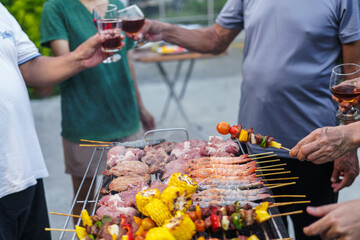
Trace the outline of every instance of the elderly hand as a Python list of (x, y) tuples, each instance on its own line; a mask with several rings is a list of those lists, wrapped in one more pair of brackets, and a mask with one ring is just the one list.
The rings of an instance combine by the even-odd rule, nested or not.
[[(81, 63), (82, 67), (86, 68), (90, 68), (96, 66), (102, 62), (102, 61), (113, 54), (109, 53), (106, 53), (101, 50), (101, 44), (107, 40), (112, 38), (114, 37), (110, 34), (96, 34), (83, 43), (78, 47), (74, 50), (73, 54), (76, 54), (77, 57)], [(125, 36), (121, 35), (121, 39), (123, 40)], [(123, 41), (122, 43), (122, 47), (125, 45)]]
[(155, 20), (146, 19), (145, 22), (144, 26), (135, 34), (129, 35), (128, 36), (132, 38), (136, 41), (138, 41), (144, 38), (146, 40), (155, 42), (163, 39), (162, 35), (163, 31), (165, 31), (166, 26), (169, 26), (169, 24), (165, 23)]
[(331, 179), (332, 185), (331, 185), (334, 190), (334, 192), (337, 192), (345, 187), (347, 187), (351, 185), (359, 174), (359, 163), (357, 154), (357, 150), (352, 150), (334, 161), (334, 168)]
[(354, 144), (352, 142), (352, 130), (351, 125), (332, 127), (326, 127), (317, 129), (301, 140), (296, 146), (291, 149), (290, 153), (289, 153), (291, 157), (296, 157), (300, 160), (306, 160), (312, 162), (316, 164), (320, 164), (334, 160), (345, 154), (346, 152), (355, 148)]
[(327, 240), (331, 240), (335, 239), (340, 240), (356, 240), (360, 239), (360, 199), (350, 201), (336, 204), (327, 205), (319, 207), (308, 207), (307, 212), (311, 215), (317, 217), (323, 217), (317, 221), (309, 226), (304, 228), (304, 233), (309, 236), (320, 235), (322, 239)]

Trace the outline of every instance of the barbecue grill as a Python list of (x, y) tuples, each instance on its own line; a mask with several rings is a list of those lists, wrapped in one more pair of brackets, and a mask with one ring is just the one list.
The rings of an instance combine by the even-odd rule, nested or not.
[[(289, 236), (281, 217), (275, 217), (261, 224), (255, 224), (252, 226), (244, 228), (240, 231), (234, 230), (225, 231), (196, 233), (193, 239), (197, 239), (201, 236), (207, 238), (209, 237), (223, 239), (230, 239), (242, 235), (250, 236), (250, 235), (255, 234), (262, 240), (289, 238)], [(86, 170), (82, 181), (79, 187), (80, 190), (83, 186), (83, 183), (87, 174), (91, 164), (95, 161), (97, 165), (95, 173), (92, 177), (92, 181), (85, 200), (78, 200), (79, 191), (75, 196), (68, 214), (72, 214), (75, 204), (82, 204), (84, 210), (87, 204), (91, 204), (91, 208), (90, 215), (94, 215), (96, 211), (98, 201), (102, 198), (101, 189), (106, 188), (112, 179), (110, 176), (103, 176), (98, 189), (97, 189), (95, 199), (89, 199), (90, 195), (90, 189), (94, 186), (101, 161), (106, 161), (106, 153), (109, 147), (94, 147), (93, 153), (89, 161), (89, 164)], [(115, 143), (112, 145), (122, 145), (126, 147), (143, 148), (147, 145), (156, 145), (166, 140), (164, 139), (148, 139), (148, 136), (155, 132), (174, 131), (184, 131), (187, 140), (189, 140), (188, 132), (182, 128), (175, 128), (171, 129), (163, 129), (148, 131), (144, 136), (144, 140), (120, 143)], [(240, 147), (240, 155), (245, 154), (252, 154), (252, 152), (248, 145), (241, 142), (237, 141)], [(76, 233), (70, 233), (63, 230), (60, 235), (59, 240), (66, 239), (77, 239)], [(65, 221), (63, 229), (73, 229), (73, 226), (69, 226), (71, 216), (68, 216)], [(277, 207), (268, 208), (269, 213), (272, 215), (278, 214), (279, 212)], [(151, 181), (158, 178), (158, 176), (152, 174)], [(80, 226), (81, 219), (79, 218), (76, 224)], [(273, 200), (269, 199), (270, 203)]]

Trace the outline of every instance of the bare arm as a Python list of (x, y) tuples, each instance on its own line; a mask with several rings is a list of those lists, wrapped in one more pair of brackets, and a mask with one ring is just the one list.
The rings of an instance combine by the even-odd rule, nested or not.
[(181, 46), (193, 51), (205, 53), (211, 53), (218, 54), (224, 52), (236, 36), (241, 30), (233, 30), (224, 28), (216, 23), (211, 27), (208, 28), (194, 29), (191, 30), (170, 24), (161, 22), (156, 20), (149, 20), (147, 19), (144, 27), (140, 30), (140, 34), (138, 38), (135, 37), (135, 40), (142, 36), (151, 41), (156, 41), (161, 40)]
[(27, 85), (32, 86), (50, 86), (61, 82), (87, 68), (93, 67), (101, 63), (108, 55), (101, 51), (100, 47), (102, 42), (103, 42), (110, 37), (101, 36), (97, 34), (89, 39), (72, 52), (69, 52), (62, 56), (58, 57), (50, 57), (40, 56), (21, 65), (20, 68), (22, 74)]
[(134, 85), (136, 94), (136, 98), (139, 110), (140, 118), (141, 121), (144, 129), (146, 131), (151, 130), (155, 128), (155, 121), (152, 115), (148, 112), (144, 106), (138, 87), (133, 64), (132, 60), (128, 56), (128, 61), (130, 72), (131, 75), (134, 82)]

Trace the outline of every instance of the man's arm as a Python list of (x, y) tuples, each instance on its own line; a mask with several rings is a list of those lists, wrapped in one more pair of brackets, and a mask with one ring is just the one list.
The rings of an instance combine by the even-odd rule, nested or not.
[(139, 35), (135, 36), (135, 40), (139, 40), (140, 36), (145, 36), (145, 39), (152, 41), (157, 41), (161, 40), (178, 45), (193, 51), (205, 53), (212, 53), (217, 54), (221, 53), (225, 51), (236, 36), (241, 30), (235, 30), (223, 28), (223, 27), (216, 23), (211, 27), (208, 28), (194, 29), (189, 30), (178, 26), (166, 23), (161, 22), (156, 20), (147, 20), (143, 28), (139, 31)]
[(93, 67), (101, 63), (109, 55), (101, 51), (100, 47), (102, 42), (103, 42), (110, 37), (96, 34), (78, 47), (77, 49), (60, 57), (49, 57), (41, 56), (31, 60), (21, 65), (20, 66), (20, 70), (27, 85), (32, 86), (50, 86), (61, 82), (87, 68)]
[[(357, 149), (353, 149), (341, 157), (334, 160), (334, 167), (331, 179), (333, 189), (334, 187), (334, 192), (337, 192), (346, 187), (351, 185), (359, 174), (359, 163), (357, 153)], [(343, 63), (355, 63), (360, 65), (360, 41), (356, 41), (348, 44), (343, 44), (342, 48), (343, 58)], [(352, 122), (345, 122), (346, 125)], [(339, 107), (342, 108), (342, 104), (340, 104)], [(357, 103), (352, 103), (355, 105)], [(350, 105), (347, 106), (350, 107)]]

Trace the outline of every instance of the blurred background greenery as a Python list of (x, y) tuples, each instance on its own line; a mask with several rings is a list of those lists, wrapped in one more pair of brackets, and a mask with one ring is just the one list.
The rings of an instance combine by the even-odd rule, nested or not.
[[(44, 48), (40, 46), (40, 32), (39, 30), (42, 8), (43, 5), (46, 0), (2, 0), (3, 5), (7, 8), (9, 12), (13, 15), (32, 41), (35, 43), (39, 50), (42, 55), (49, 56), (51, 55), (51, 50), (48, 48)], [(31, 98), (39, 98), (44, 95), (50, 95), (50, 96), (59, 94), (59, 89), (57, 85), (52, 92), (52, 87), (42, 88), (34, 88), (28, 87), (28, 91)]]
[[(218, 13), (226, 2), (226, 0), (120, 0), (125, 2), (125, 4), (136, 4), (140, 6), (145, 13), (146, 17), (176, 24), (188, 24), (209, 25), (213, 24)], [(39, 49), (40, 53), (45, 56), (50, 56), (52, 51), (48, 48), (44, 48), (40, 46), (40, 33), (39, 29), (41, 17), (42, 7), (46, 0), (1, 0), (2, 3), (17, 20), (24, 31)], [(38, 98), (42, 96), (53, 95), (59, 94), (59, 87), (56, 85), (53, 92), (51, 88), (28, 88), (30, 97), (33, 98)]]

